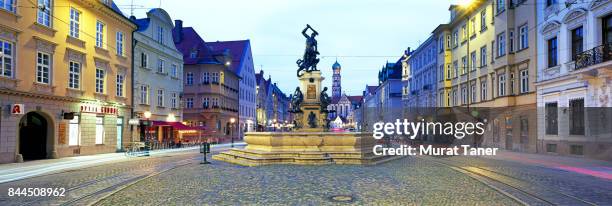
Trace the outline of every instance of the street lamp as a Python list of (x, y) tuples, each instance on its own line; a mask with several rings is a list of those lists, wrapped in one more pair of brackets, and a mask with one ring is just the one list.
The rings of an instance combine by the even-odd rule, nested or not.
[(232, 129), (233, 131), (233, 126), (236, 120), (236, 119), (232, 117), (230, 120), (230, 129), (231, 145), (232, 149), (234, 146), (234, 138), (233, 133)]

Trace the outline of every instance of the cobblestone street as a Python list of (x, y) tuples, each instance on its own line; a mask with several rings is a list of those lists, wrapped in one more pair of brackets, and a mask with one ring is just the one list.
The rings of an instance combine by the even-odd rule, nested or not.
[[(194, 151), (190, 153), (170, 154), (161, 156), (71, 170), (0, 184), (0, 205), (46, 205), (50, 204), (71, 205), (95, 204), (100, 205), (306, 205), (352, 204), (357, 205), (548, 205), (554, 204), (569, 205), (605, 205), (612, 201), (612, 180), (538, 166), (495, 159), (467, 157), (434, 158), (430, 157), (408, 157), (374, 166), (331, 165), (319, 166), (282, 165), (253, 167), (244, 167), (216, 161), (206, 165), (199, 164), (202, 159), (202, 155)], [(66, 196), (58, 198), (44, 197), (7, 197), (8, 188), (22, 188), (26, 187), (66, 188)]]

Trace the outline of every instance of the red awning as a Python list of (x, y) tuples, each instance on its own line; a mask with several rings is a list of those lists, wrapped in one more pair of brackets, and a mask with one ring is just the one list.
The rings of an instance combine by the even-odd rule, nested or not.
[(171, 126), (177, 130), (183, 131), (190, 130), (199, 130), (203, 131), (207, 129), (206, 128), (201, 126), (196, 126), (194, 127), (185, 125), (180, 122), (174, 122), (156, 121), (152, 121), (152, 126)]

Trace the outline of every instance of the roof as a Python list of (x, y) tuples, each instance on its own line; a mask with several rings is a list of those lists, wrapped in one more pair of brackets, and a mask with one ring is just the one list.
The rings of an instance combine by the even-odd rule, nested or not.
[(341, 67), (341, 65), (336, 61), (332, 66), (333, 71), (334, 70), (342, 68)]
[[(208, 48), (205, 44), (206, 43), (196, 31), (191, 27), (185, 27), (179, 32), (181, 42), (175, 42), (176, 48), (183, 54), (184, 64), (186, 65), (190, 65), (208, 63), (213, 63), (220, 64), (214, 57), (215, 53)], [(195, 58), (191, 58), (191, 52), (197, 52)], [(176, 30), (181, 28), (175, 27)]]
[(246, 57), (249, 50), (250, 44), (250, 40), (238, 40), (234, 41), (224, 41), (208, 42), (204, 43), (208, 46), (208, 48), (214, 51), (223, 51), (228, 50), (232, 58), (232, 61), (230, 66), (230, 70), (236, 74), (240, 74), (241, 70), (245, 60), (245, 55)]
[(138, 32), (141, 32), (147, 29), (150, 23), (150, 19), (148, 18), (144, 18), (140, 19), (132, 19), (132, 21), (136, 24), (138, 28), (137, 29)]
[(371, 94), (375, 93), (375, 92), (378, 87), (379, 86), (367, 86), (367, 90), (368, 90), (367, 92)]
[(352, 103), (357, 103), (362, 101), (363, 97), (364, 96), (348, 96), (348, 98), (351, 102)]

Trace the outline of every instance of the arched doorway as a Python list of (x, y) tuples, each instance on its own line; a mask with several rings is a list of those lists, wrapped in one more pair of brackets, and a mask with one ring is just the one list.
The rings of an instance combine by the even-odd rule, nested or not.
[(29, 112), (23, 117), (20, 122), (19, 139), (19, 153), (23, 156), (23, 160), (31, 160), (46, 159), (48, 155), (47, 154), (47, 149), (48, 123), (47, 119), (38, 113), (34, 112)]

